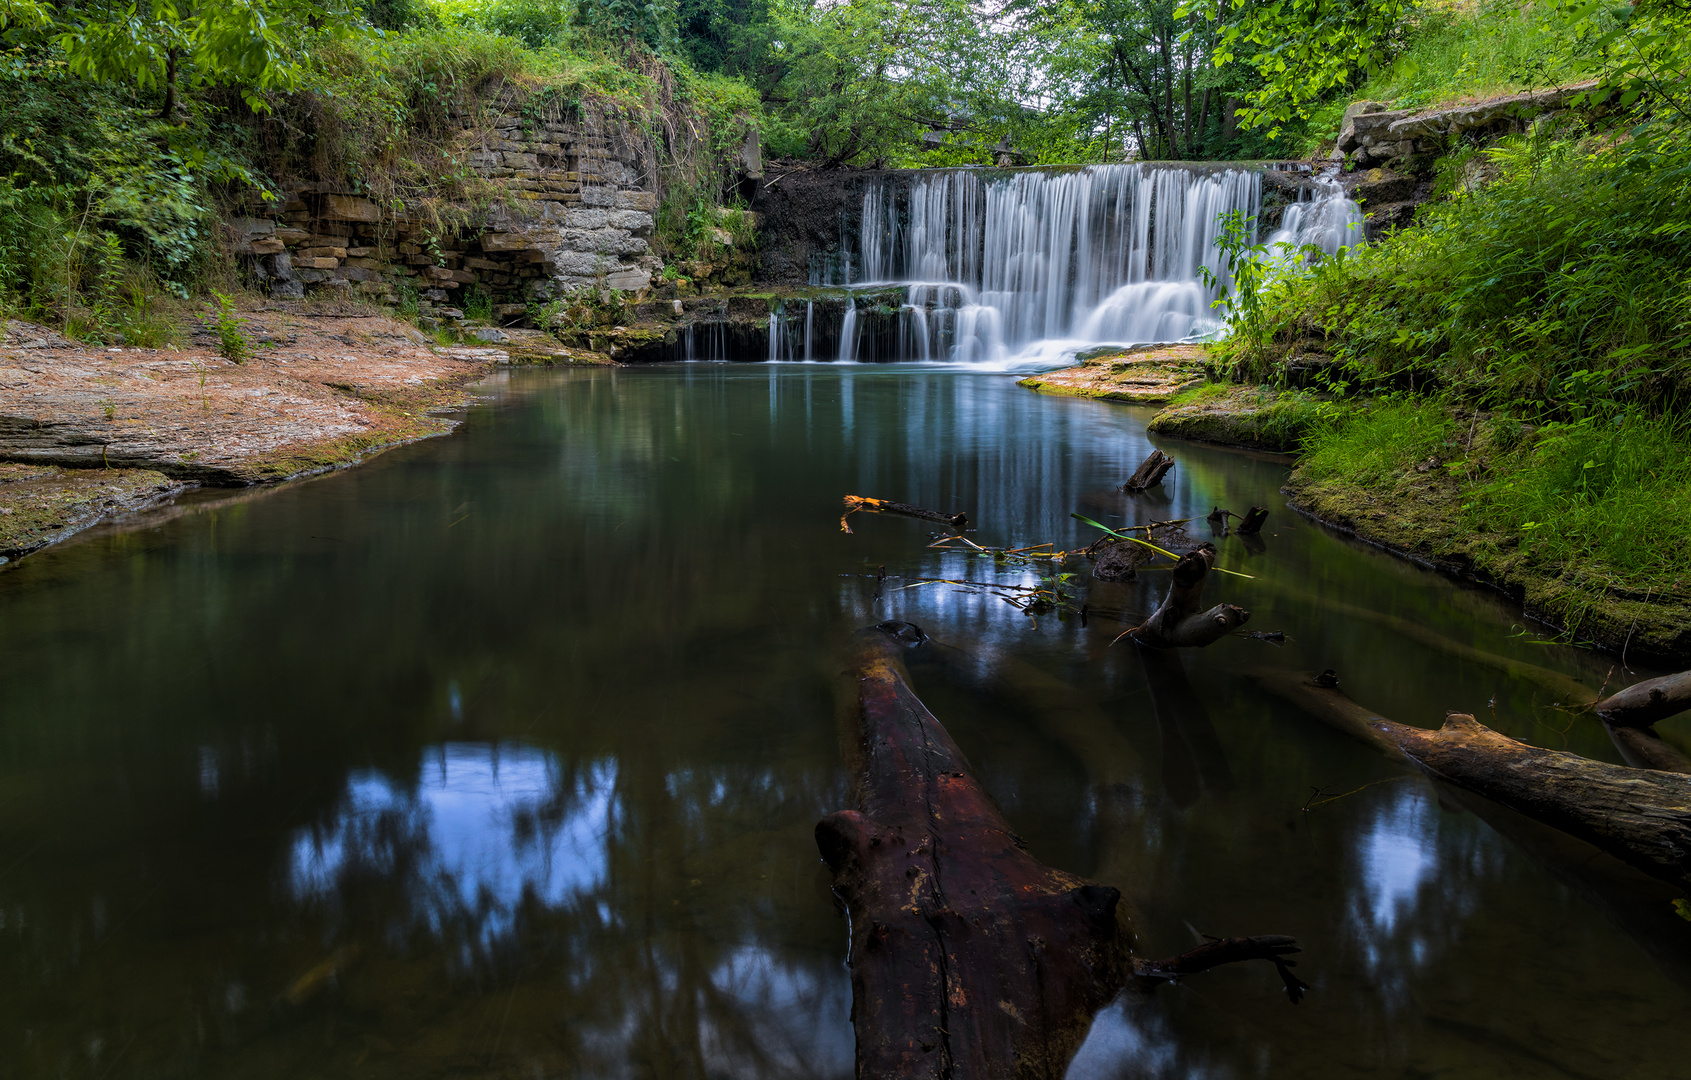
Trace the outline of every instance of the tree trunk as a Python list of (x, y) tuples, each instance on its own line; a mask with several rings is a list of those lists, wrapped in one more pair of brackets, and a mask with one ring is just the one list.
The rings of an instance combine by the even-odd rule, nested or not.
[(1268, 509), (1258, 506), (1253, 506), (1242, 519), (1236, 531), (1240, 534), (1247, 535), (1259, 534), (1269, 515)]
[(1109, 1001), (1131, 973), (1127, 936), (1116, 918), (1119, 891), (1046, 867), (1029, 855), (970, 771), (962, 754), (906, 683), (898, 641), (916, 628), (884, 623), (861, 636), (855, 663), (859, 808), (830, 814), (815, 829), (818, 844), (851, 915), (850, 955), (857, 1076), (866, 1080), (893, 1078), (1061, 1078), (1096, 1010)]
[(1174, 75), (1172, 62), (1170, 36), (1172, 35), (1172, 26), (1167, 34), (1160, 35), (1159, 40), (1163, 65), (1163, 101), (1165, 112), (1165, 129), (1168, 133), (1170, 158), (1176, 155), (1177, 145), (1174, 141), (1176, 127), (1174, 111), (1173, 92)]
[(1207, 121), (1211, 106), (1212, 88), (1207, 87), (1203, 90), (1197, 128), (1199, 140), (1207, 143)]
[(1236, 99), (1229, 98), (1224, 101), (1221, 119), (1221, 138), (1224, 142), (1232, 140), (1237, 135), (1237, 113), (1240, 102)]
[(1593, 709), (1613, 726), (1648, 727), (1661, 720), (1691, 708), (1691, 670), (1637, 683), (1596, 703)]
[(1180, 558), (1173, 569), (1170, 589), (1155, 613), (1140, 626), (1128, 631), (1128, 635), (1141, 644), (1156, 648), (1197, 647), (1207, 646), (1249, 620), (1249, 612), (1235, 605), (1221, 604), (1200, 612), (1203, 588), (1216, 553), (1212, 545), (1205, 543)]
[(178, 69), (180, 51), (174, 47), (167, 51), (164, 79), (164, 98), (158, 115), (160, 120), (169, 121), (174, 119), (177, 93)]
[(1322, 720), (1396, 757), (1406, 758), (1432, 774), (1588, 842), (1649, 875), (1683, 887), (1691, 887), (1691, 777), (1594, 761), (1569, 753), (1538, 748), (1500, 734), (1465, 714), (1448, 714), (1441, 729), (1431, 731), (1391, 722), (1357, 705), (1335, 687), (1279, 673), (1258, 676), (1263, 684)]
[(1141, 492), (1160, 485), (1166, 475), (1174, 467), (1175, 461), (1160, 450), (1154, 450), (1142, 462), (1122, 487), (1123, 492)]

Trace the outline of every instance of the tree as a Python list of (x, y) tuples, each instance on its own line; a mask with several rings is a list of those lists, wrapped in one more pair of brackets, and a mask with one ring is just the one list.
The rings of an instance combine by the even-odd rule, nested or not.
[(359, 23), (356, 13), (340, 0), (94, 0), (57, 4), (33, 0), (2, 0), (0, 23), (12, 41), (57, 44), (71, 72), (93, 81), (106, 81), (161, 93), (160, 118), (174, 117), (180, 87), (235, 85), (255, 112), (263, 110), (262, 91), (294, 86), (305, 57), (302, 40), (312, 33), (341, 32)]
[(1223, 0), (1185, 0), (1178, 13), (1198, 15), (1209, 23), (1217, 37), (1211, 61), (1219, 67), (1241, 58), (1261, 77), (1261, 85), (1244, 94), (1245, 107), (1238, 114), (1246, 127), (1266, 127), (1272, 139), (1288, 124), (1307, 117), (1314, 105), (1353, 82), (1364, 71), (1384, 65), (1394, 51), (1407, 7), (1404, 0), (1271, 0), (1234, 6)]

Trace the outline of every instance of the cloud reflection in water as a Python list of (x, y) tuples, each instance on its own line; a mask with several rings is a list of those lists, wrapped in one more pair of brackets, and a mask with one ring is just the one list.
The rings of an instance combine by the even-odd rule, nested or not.
[(598, 886), (607, 872), (606, 842), (616, 814), (613, 794), (617, 771), (615, 761), (596, 762), (567, 777), (554, 755), (521, 744), (451, 743), (425, 749), (414, 779), (401, 782), (374, 768), (352, 772), (331, 824), (300, 830), (292, 845), (288, 882), (297, 900), (334, 894), (350, 876), (407, 877), (425, 887), (412, 890), (416, 916), (437, 932), (460, 911), (477, 912), (484, 942), (509, 930), (517, 907), (527, 895), (547, 907), (561, 907)]

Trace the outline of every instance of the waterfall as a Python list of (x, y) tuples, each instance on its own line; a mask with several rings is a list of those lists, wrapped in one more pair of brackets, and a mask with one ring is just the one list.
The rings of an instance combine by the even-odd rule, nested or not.
[[(906, 359), (947, 358), (969, 364), (1047, 358), (1093, 344), (1130, 344), (1195, 340), (1222, 332), (1214, 288), (1203, 284), (1202, 266), (1223, 286), (1230, 284), (1222, 253), (1214, 246), (1226, 214), (1236, 211), (1254, 222), (1262, 206), (1260, 171), (1225, 167), (1207, 171), (1181, 167), (1134, 164), (1093, 166), (1054, 172), (953, 169), (888, 178), (865, 191), (859, 222), (854, 261), (845, 253), (827, 277), (854, 288), (876, 285), (907, 285), (896, 335)], [(1326, 183), (1315, 198), (1288, 208), (1276, 240), (1316, 244), (1329, 253), (1361, 239), (1360, 213), (1335, 184)], [(856, 308), (849, 306), (841, 329), (840, 360), (858, 356)], [(808, 312), (805, 356), (810, 355)]]
[(845, 362), (855, 361), (856, 356), (856, 334), (857, 312), (854, 304), (849, 302), (842, 322), (840, 346), (837, 360)]

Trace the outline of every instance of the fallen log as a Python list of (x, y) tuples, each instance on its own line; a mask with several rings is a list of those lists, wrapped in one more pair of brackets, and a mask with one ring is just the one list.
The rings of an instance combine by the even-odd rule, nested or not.
[(832, 813), (816, 826), (817, 845), (834, 875), (834, 890), (850, 910), (850, 953), (857, 1077), (866, 1080), (921, 1078), (957, 1080), (1060, 1080), (1098, 1010), (1129, 985), (1143, 989), (1235, 960), (1268, 959), (1280, 964), (1296, 943), (1285, 937), (1227, 939), (1158, 962), (1137, 961), (1130, 953), (1131, 933), (1118, 913), (1119, 890), (1045, 866), (1029, 854), (970, 770), (957, 746), (907, 684), (902, 655), (926, 636), (910, 624), (884, 623), (859, 635), (848, 707), (855, 722), (851, 740), (857, 809)]
[(1404, 757), (1435, 776), (1586, 841), (1651, 876), (1684, 887), (1691, 887), (1691, 776), (1593, 761), (1578, 755), (1531, 746), (1490, 729), (1467, 714), (1449, 713), (1440, 729), (1432, 731), (1392, 722), (1359, 706), (1336, 688), (1282, 673), (1262, 673), (1258, 681), (1315, 717), (1394, 756)]
[[(1600, 696), (1584, 684), (1558, 671), (1483, 650), (1455, 640), (1419, 622), (1360, 606), (1325, 600), (1313, 601), (1322, 613), (1347, 617), (1370, 622), (1389, 630), (1395, 634), (1452, 657), (1496, 670), (1511, 678), (1533, 683), (1554, 696), (1556, 705), (1586, 709)], [(1248, 587), (1290, 594), (1290, 589), (1270, 579), (1258, 578)], [(1308, 600), (1300, 595), (1297, 599)]]
[(887, 513), (943, 523), (959, 530), (966, 528), (968, 519), (965, 513), (950, 514), (896, 501), (850, 495), (842, 497), (846, 510), (840, 520), (841, 532), (852, 533), (846, 519), (853, 513), (860, 511), (879, 513)]
[(1204, 543), (1179, 558), (1172, 571), (1170, 588), (1158, 608), (1143, 624), (1128, 631), (1127, 635), (1141, 644), (1154, 648), (1198, 647), (1207, 646), (1248, 621), (1250, 613), (1235, 605), (1221, 604), (1200, 612), (1203, 588), (1217, 553), (1212, 545)]
[(1691, 774), (1691, 759), (1676, 747), (1667, 742), (1651, 728), (1616, 725), (1605, 718), (1603, 722), (1612, 742), (1624, 761), (1631, 767), (1687, 774)]
[(1122, 487), (1122, 491), (1132, 493), (1142, 492), (1162, 484), (1165, 475), (1174, 467), (1174, 460), (1161, 451), (1155, 449), (1142, 462)]
[(858, 1077), (866, 1078), (1061, 1077), (1096, 1011), (1122, 987), (1129, 971), (1128, 935), (1117, 919), (1118, 890), (1046, 867), (1028, 853), (974, 777), (953, 741), (907, 685), (895, 632), (875, 629), (861, 635), (855, 665), (860, 732), (857, 809), (832, 813), (816, 826), (817, 843), (851, 915), (850, 961)]
[(1608, 724), (1619, 727), (1648, 727), (1659, 721), (1691, 708), (1691, 670), (1639, 682), (1597, 702), (1593, 708)]

